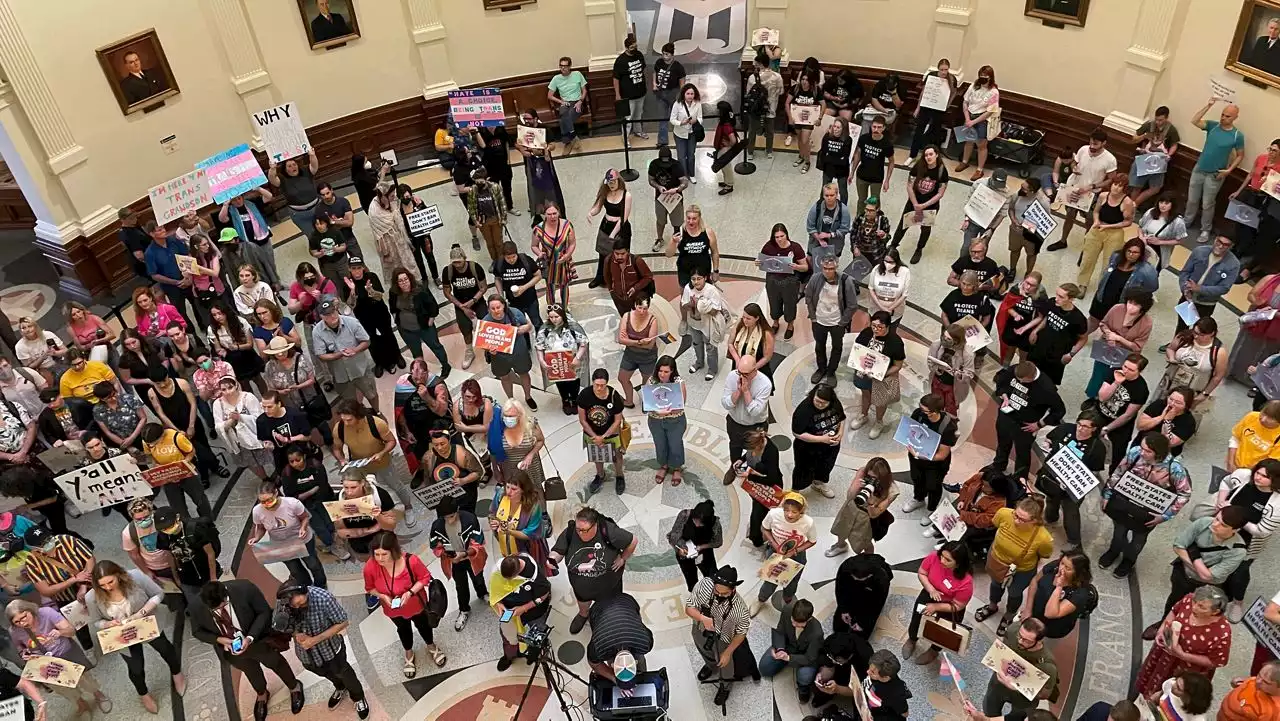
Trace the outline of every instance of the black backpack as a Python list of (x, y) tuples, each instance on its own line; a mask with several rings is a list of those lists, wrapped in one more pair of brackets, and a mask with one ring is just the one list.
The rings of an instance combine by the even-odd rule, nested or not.
[(744, 112), (750, 115), (758, 117), (762, 117), (767, 114), (768, 106), (768, 94), (762, 83), (758, 72), (753, 75), (756, 83), (749, 89), (744, 97), (742, 107)]

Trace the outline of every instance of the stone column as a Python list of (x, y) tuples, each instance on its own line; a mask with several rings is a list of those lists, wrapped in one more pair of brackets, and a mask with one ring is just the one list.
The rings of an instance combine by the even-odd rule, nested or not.
[(7, 80), (27, 116), (45, 154), (47, 163), (54, 173), (60, 174), (87, 160), (87, 151), (76, 142), (23, 34), (8, 0), (0, 0), (0, 64)]
[(622, 50), (622, 40), (625, 34), (619, 30), (618, 11), (625, 13), (625, 0), (584, 0), (584, 11), (587, 17), (589, 49), (590, 53), (588, 67), (590, 71), (611, 70), (617, 56)]
[(275, 106), (279, 102), (271, 89), (271, 80), (254, 40), (253, 33), (243, 6), (239, 0), (208, 0), (204, 4), (218, 40), (226, 55), (231, 72), (230, 79), (245, 106), (244, 122), (249, 132), (253, 134), (253, 147), (262, 150), (262, 143), (249, 119), (252, 114)]
[(743, 49), (742, 56), (744, 61), (749, 62), (754, 60), (756, 52), (750, 41), (750, 33), (758, 28), (766, 27), (781, 30), (781, 46), (785, 53), (788, 43), (787, 26), (787, 16), (790, 0), (753, 0), (748, 14), (749, 22), (747, 41)]
[(1126, 51), (1125, 62), (1117, 88), (1112, 110), (1103, 121), (1105, 126), (1127, 133), (1134, 133), (1147, 116), (1151, 106), (1156, 85), (1172, 53), (1170, 41), (1174, 24), (1187, 0), (1142, 0), (1130, 45)]
[(418, 49), (420, 74), (423, 80), (422, 94), (425, 100), (444, 96), (447, 92), (459, 88), (454, 79), (446, 42), (447, 34), (437, 6), (437, 0), (408, 0), (408, 4), (412, 23), (412, 36)]
[(965, 61), (965, 45), (967, 30), (972, 20), (974, 0), (938, 0), (934, 15), (935, 33), (930, 55), (925, 64), (932, 69), (940, 58), (947, 58), (951, 64), (951, 73), (959, 78), (963, 77), (963, 65)]

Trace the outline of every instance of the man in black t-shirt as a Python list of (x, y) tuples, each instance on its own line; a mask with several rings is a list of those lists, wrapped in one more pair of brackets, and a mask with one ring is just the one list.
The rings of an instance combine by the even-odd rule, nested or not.
[(622, 594), (624, 564), (635, 552), (638, 542), (636, 537), (590, 507), (583, 507), (555, 541), (549, 556), (550, 561), (557, 565), (563, 560), (571, 587), (578, 606), (578, 613), (571, 622), (570, 633), (575, 634), (582, 630), (587, 620), (593, 602)]
[(466, 345), (463, 362), (461, 366), (463, 370), (470, 368), (475, 359), (473, 347), (473, 331), (476, 318), (484, 316), (487, 312), (484, 300), (487, 284), (484, 270), (479, 264), (469, 261), (465, 250), (455, 243), (450, 252), (451, 263), (442, 271), (442, 290), (447, 300), (455, 306), (455, 318), (460, 332)]
[(662, 47), (662, 56), (654, 63), (653, 89), (660, 104), (659, 113), (662, 119), (659, 123), (658, 142), (659, 147), (668, 145), (669, 118), (672, 107), (685, 81), (686, 73), (682, 64), (674, 58), (675, 45), (669, 42)]
[(269, 390), (261, 394), (262, 413), (255, 419), (257, 438), (273, 451), (275, 469), (283, 468), (287, 461), (287, 448), (291, 443), (307, 441), (311, 432), (311, 426), (305, 414), (286, 406), (278, 391)]
[(877, 116), (872, 120), (870, 133), (861, 135), (853, 155), (852, 164), (858, 202), (856, 212), (860, 214), (874, 186), (877, 198), (888, 190), (893, 168), (894, 154), (894, 146), (885, 133), (885, 119), (881, 116)]
[(492, 270), (496, 285), (511, 306), (527, 314), (536, 330), (542, 325), (539, 310), (537, 293), (535, 289), (542, 276), (537, 264), (527, 255), (519, 252), (514, 241), (506, 240), (502, 246), (503, 255), (495, 261)]
[[(652, 252), (661, 252), (665, 246), (664, 232), (669, 222), (673, 234), (680, 229), (684, 215), (683, 190), (688, 187), (689, 181), (682, 164), (672, 157), (672, 151), (661, 140), (657, 158), (648, 165), (649, 184), (655, 191), (656, 238)], [(668, 202), (675, 198), (675, 202), (669, 211), (664, 203), (664, 199)]]
[(316, 206), (316, 215), (326, 215), (329, 219), (331, 226), (339, 230), (346, 242), (348, 254), (364, 257), (353, 230), (354, 222), (354, 214), (352, 206), (345, 197), (337, 196), (329, 182), (323, 182), (318, 186), (319, 202)]
[(212, 521), (198, 518), (183, 519), (177, 510), (171, 507), (157, 508), (154, 515), (155, 527), (158, 531), (156, 549), (171, 552), (171, 568), (185, 595), (195, 595), (206, 584), (220, 577), (222, 569), (217, 560), (218, 550), (215, 543), (218, 532)]
[[(636, 37), (629, 34), (624, 41), (624, 52), (616, 58), (612, 72), (615, 101), (627, 101), (628, 108), (627, 118), (638, 119), (642, 117), (646, 92), (646, 60), (639, 50)], [(622, 131), (624, 135), (628, 132), (639, 138), (648, 139), (647, 134), (643, 132), (641, 124), (634, 122), (622, 122)]]
[(975, 240), (970, 244), (967, 255), (963, 256), (954, 262), (951, 267), (951, 272), (947, 280), (947, 284), (954, 287), (959, 287), (961, 277), (965, 271), (973, 271), (977, 276), (980, 291), (987, 293), (993, 291), (1002, 279), (998, 272), (999, 268), (996, 262), (987, 256), (988, 245), (986, 240), (980, 238)]

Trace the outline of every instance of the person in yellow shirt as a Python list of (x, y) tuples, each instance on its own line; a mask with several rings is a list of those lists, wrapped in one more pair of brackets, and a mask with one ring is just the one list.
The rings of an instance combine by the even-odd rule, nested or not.
[(162, 486), (167, 501), (170, 506), (181, 511), (184, 517), (191, 517), (184, 496), (184, 492), (195, 503), (198, 517), (213, 520), (213, 512), (202, 485), (191, 464), (195, 454), (194, 446), (185, 433), (164, 427), (155, 423), (149, 423), (142, 429), (143, 449), (155, 463), (153, 467), (176, 463), (185, 462), (190, 472), (185, 476)]
[(115, 374), (105, 363), (86, 359), (85, 355), (77, 348), (72, 348), (67, 351), (66, 358), (71, 367), (62, 375), (59, 386), (60, 394), (65, 398), (79, 398), (96, 405), (98, 399), (93, 392), (93, 388), (97, 383), (106, 381), (119, 385)]
[(1260, 411), (1247, 413), (1234, 427), (1229, 441), (1226, 462), (1226, 469), (1229, 474), (1240, 468), (1253, 468), (1259, 461), (1269, 458), (1280, 460), (1280, 400), (1267, 401)]
[(1045, 527), (1043, 519), (1044, 502), (1040, 497), (1028, 496), (1017, 502), (1015, 508), (1004, 508), (997, 510), (993, 518), (996, 535), (988, 555), (987, 568), (990, 577), (989, 602), (975, 613), (975, 621), (982, 622), (999, 611), (999, 603), (1007, 585), (1009, 596), (1005, 613), (1002, 617), (997, 630), (998, 636), (1003, 636), (1013, 618), (1015, 611), (1021, 607), (1025, 590), (1035, 575), (1042, 560), (1051, 557), (1053, 550), (1053, 538)]

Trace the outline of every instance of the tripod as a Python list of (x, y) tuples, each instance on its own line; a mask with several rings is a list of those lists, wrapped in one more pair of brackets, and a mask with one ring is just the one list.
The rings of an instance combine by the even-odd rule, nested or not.
[(521, 712), (533, 682), (537, 676), (540, 669), (543, 673), (548, 686), (555, 694), (559, 702), (560, 709), (565, 718), (569, 719), (569, 705), (560, 686), (556, 682), (552, 673), (552, 667), (567, 674), (580, 683), (589, 688), (589, 684), (574, 672), (560, 663), (551, 655), (549, 643), (541, 647), (523, 691), (515, 714), (512, 721), (519, 721)]

